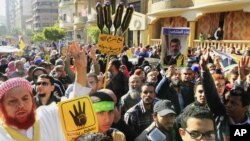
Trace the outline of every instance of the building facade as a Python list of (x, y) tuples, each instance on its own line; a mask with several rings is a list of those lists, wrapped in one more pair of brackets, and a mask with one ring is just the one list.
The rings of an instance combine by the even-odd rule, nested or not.
[(15, 3), (15, 27), (21, 31), (24, 32), (26, 28), (25, 27), (25, 21), (32, 16), (32, 0), (16, 0)]
[(177, 0), (173, 1), (167, 0), (148, 0), (148, 9), (147, 17), (149, 22), (148, 24), (149, 38), (148, 43), (154, 44), (157, 39), (161, 40), (161, 27), (189, 27), (191, 30), (189, 38), (189, 42), (188, 46), (194, 46), (193, 41), (198, 38), (199, 34), (202, 33), (207, 36), (208, 34), (213, 35), (218, 27), (222, 28), (224, 32), (223, 40), (250, 40), (250, 24), (250, 1), (248, 0)]
[(90, 40), (87, 35), (87, 29), (89, 25), (96, 24), (96, 20), (95, 7), (96, 1), (90, 0), (60, 0), (59, 7), (59, 23), (60, 27), (64, 29), (66, 32), (66, 40), (76, 40), (84, 44), (89, 42)]
[(32, 4), (33, 18), (33, 30), (36, 31), (42, 31), (44, 27), (46, 27), (53, 26), (58, 20), (58, 0), (33, 0)]
[(15, 24), (16, 26), (15, 21), (15, 1), (17, 0), (5, 0), (5, 4), (6, 8), (5, 7), (6, 13), (5, 11), (6, 15), (6, 21), (8, 26), (7, 27), (8, 32), (10, 32), (14, 27), (15, 29)]
[(146, 44), (146, 36), (144, 35), (148, 34), (146, 32), (146, 16), (148, 9), (148, 5), (147, 1), (135, 0), (127, 0), (126, 3), (129, 7), (129, 5), (133, 5), (135, 11), (131, 20), (131, 22), (127, 33), (126, 40), (126, 44), (129, 46), (145, 46)]

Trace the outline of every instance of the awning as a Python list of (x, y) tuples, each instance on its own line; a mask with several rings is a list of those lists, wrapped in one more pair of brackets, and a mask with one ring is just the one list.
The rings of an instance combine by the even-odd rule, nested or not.
[(0, 53), (9, 53), (18, 52), (19, 50), (19, 49), (13, 46), (0, 46)]

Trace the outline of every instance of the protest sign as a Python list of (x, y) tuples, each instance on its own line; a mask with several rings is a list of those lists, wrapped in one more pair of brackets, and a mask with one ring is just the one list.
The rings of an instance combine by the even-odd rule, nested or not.
[(98, 123), (95, 112), (92, 106), (92, 102), (88, 95), (83, 97), (77, 98), (74, 99), (61, 102), (58, 104), (60, 117), (62, 126), (65, 134), (68, 141), (72, 141), (76, 138), (82, 135), (89, 133), (94, 133), (98, 132)]
[(190, 30), (189, 28), (169, 28), (163, 27), (162, 30), (162, 49), (161, 56), (162, 60), (161, 61), (163, 66), (166, 66), (173, 65), (177, 67), (181, 67), (186, 65), (187, 57), (187, 49), (188, 49), (187, 45), (188, 37)]
[(110, 35), (104, 34), (100, 34), (99, 36), (98, 45), (98, 49), (102, 54), (113, 55), (117, 55), (121, 53), (123, 46), (124, 39), (123, 37)]

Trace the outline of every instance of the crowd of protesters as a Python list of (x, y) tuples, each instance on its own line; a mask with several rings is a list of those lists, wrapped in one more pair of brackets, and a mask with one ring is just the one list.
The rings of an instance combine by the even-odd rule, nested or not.
[[(81, 46), (77, 44), (74, 49), (68, 48), (68, 54), (61, 55), (59, 50), (51, 49), (49, 56), (49, 60), (45, 60), (45, 53), (43, 49), (36, 51), (29, 51), (27, 56), (18, 57), (10, 54), (2, 54), (0, 62), (0, 108), (2, 124), (0, 126), (0, 141), (6, 141), (15, 140), (16, 136), (11, 134), (9, 130), (15, 130), (23, 136), (31, 140), (35, 140), (35, 135), (36, 117), (40, 117), (40, 140), (46, 140), (50, 141), (55, 140), (65, 140), (58, 116), (58, 112), (55, 107), (51, 108), (50, 106), (61, 101), (63, 99), (76, 97), (81, 93), (88, 93), (94, 104), (103, 108), (96, 108), (95, 111), (97, 116), (100, 136), (103, 140), (126, 141), (149, 141), (154, 140), (161, 141), (165, 140), (170, 141), (212, 140), (217, 141), (230, 141), (230, 125), (250, 125), (250, 117), (248, 113), (250, 101), (250, 74), (249, 63), (250, 59), (249, 55), (242, 56), (237, 66), (225, 73), (220, 63), (220, 57), (215, 55), (210, 48), (200, 48), (195, 51), (191, 50), (189, 55), (196, 58), (193, 62), (189, 63), (187, 67), (176, 67), (172, 64), (166, 68), (161, 67), (160, 61), (158, 65), (153, 65), (144, 58), (150, 57), (160, 59), (160, 46), (151, 47), (149, 46), (129, 49), (125, 48), (122, 54), (115, 56), (110, 56), (110, 61), (107, 63), (107, 56), (101, 54), (94, 45)], [(132, 52), (132, 57), (138, 58), (137, 63), (131, 63), (128, 58), (128, 50)], [(77, 138), (76, 140), (83, 140), (92, 137), (84, 135)], [(103, 101), (109, 106), (104, 107)], [(92, 135), (93, 138), (98, 135)]]

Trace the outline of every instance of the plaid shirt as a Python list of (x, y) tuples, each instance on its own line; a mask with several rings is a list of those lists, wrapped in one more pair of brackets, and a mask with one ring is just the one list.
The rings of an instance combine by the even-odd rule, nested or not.
[(153, 116), (152, 118), (153, 110), (153, 106), (157, 99), (155, 99), (152, 105), (152, 106), (151, 110), (146, 111), (142, 100), (134, 106), (127, 111), (124, 116), (125, 123), (133, 129), (137, 134), (138, 135), (145, 129), (153, 122)]

